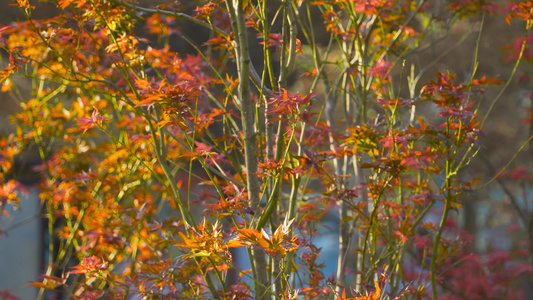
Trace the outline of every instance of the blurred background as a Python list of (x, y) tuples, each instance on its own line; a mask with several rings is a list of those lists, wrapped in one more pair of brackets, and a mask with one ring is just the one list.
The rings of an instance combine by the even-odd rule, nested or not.
[[(482, 178), (477, 186), (482, 186), (513, 159), (506, 172), (496, 180), (462, 200), (463, 206), (453, 214), (458, 226), (474, 236), (471, 250), (483, 255), (499, 250), (511, 253), (515, 259), (528, 258), (528, 242), (533, 236), (533, 177), (533, 144), (528, 144), (521, 153), (515, 154), (533, 132), (532, 112), (533, 92), (533, 71), (529, 62), (533, 57), (533, 41), (527, 45), (524, 55), (525, 61), (520, 65), (514, 79), (501, 98), (495, 105), (483, 130), (481, 141), (484, 146), (462, 175), (466, 178)], [(43, 268), (45, 254), (42, 246), (45, 238), (41, 212), (41, 205), (35, 185), (40, 178), (33, 168), (41, 163), (37, 150), (29, 148), (16, 161), (15, 179), (23, 183), (26, 188), (21, 191), (21, 206), (8, 217), (2, 216), (0, 220), (0, 299), (4, 290), (23, 299), (34, 299), (36, 294), (36, 288), (23, 287), (31, 281), (36, 281)], [(452, 28), (445, 28), (436, 36), (427, 38), (433, 39), (430, 47), (406, 56), (406, 65), (414, 64), (417, 71), (428, 66), (419, 82), (426, 82), (437, 71), (457, 74), (458, 82), (467, 80), (471, 74), (477, 40), (481, 27), (481, 17), (458, 21)], [(524, 23), (517, 20), (507, 24), (502, 14), (487, 14), (482, 30), (479, 48), (479, 64), (477, 74), (502, 80), (509, 79), (514, 62), (504, 46), (515, 47), (516, 37), (524, 35)], [(11, 92), (0, 92), (0, 136), (7, 136), (15, 130), (8, 117), (19, 110), (18, 98)], [(25, 19), (17, 7), (11, 5), (11, 0), (0, 0), (0, 24), (5, 25)], [(34, 2), (36, 8), (31, 16), (37, 19), (57, 14), (53, 4)], [(499, 85), (486, 90), (480, 116), (485, 114), (504, 85)], [(183, 31), (195, 40), (203, 41), (209, 32), (190, 26)], [(192, 48), (182, 41), (175, 41), (172, 46), (181, 53), (194, 52)], [(295, 91), (306, 84), (300, 74), (293, 74), (292, 80)], [(337, 249), (329, 249), (324, 245), (323, 259), (328, 260), (328, 252), (335, 258)], [(324, 231), (325, 241), (332, 239), (336, 241), (335, 232)], [(146, 7), (162, 1), (142, 0), (139, 4)], [(397, 83), (400, 75), (398, 67), (393, 73)], [(501, 8), (505, 9), (507, 1), (500, 1)], [(2, 53), (4, 68), (6, 64), (6, 53)], [(317, 30), (318, 34), (327, 35), (326, 30)], [(334, 271), (328, 269), (324, 272), (328, 276)], [(26, 79), (14, 78), (22, 83)], [(31, 90), (24, 91), (30, 97)], [(263, 58), (255, 57), (258, 62)]]

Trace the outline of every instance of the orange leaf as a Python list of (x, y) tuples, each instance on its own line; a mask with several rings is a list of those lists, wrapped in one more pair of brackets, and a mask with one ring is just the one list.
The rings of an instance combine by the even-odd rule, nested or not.
[(146, 97), (135, 105), (135, 107), (144, 106), (149, 106), (153, 104), (162, 99), (162, 95), (160, 94), (154, 94)]
[(49, 286), (41, 282), (30, 282), (32, 283), (25, 285), (28, 287), (33, 287), (47, 289), (53, 289), (56, 287), (47, 287)]
[(134, 83), (137, 88), (141, 89), (145, 89), (151, 87), (151, 84), (146, 79), (136, 78)]
[(231, 240), (225, 245), (230, 248), (234, 248), (246, 246), (249, 244), (243, 241), (235, 240)]
[(2, 85), (0, 90), (3, 92), (6, 92), (11, 90), (13, 85), (12, 81), (8, 78), (7, 78)]
[(64, 9), (70, 5), (72, 4), (73, 0), (59, 0), (58, 2), (58, 6), (62, 9)]

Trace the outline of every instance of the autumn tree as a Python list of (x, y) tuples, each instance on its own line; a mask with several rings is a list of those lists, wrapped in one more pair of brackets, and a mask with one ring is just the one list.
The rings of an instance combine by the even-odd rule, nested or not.
[[(469, 239), (454, 222), (450, 212), (461, 209), (463, 196), (475, 192), (479, 179), (461, 176), (481, 149), (480, 136), (491, 110), (481, 115), (479, 102), (490, 85), (505, 91), (532, 40), (526, 34), (513, 50), (514, 68), (509, 78), (490, 78), (477, 72), (477, 48), (471, 73), (463, 81), (450, 72), (436, 72), (424, 82), (429, 67), (407, 62), (410, 55), (434, 45), (430, 36), (445, 35), (456, 21), (467, 19), (482, 26), (485, 18), (500, 17), (504, 7), (488, 1), (398, 1), (376, 0), (354, 1), (245, 1), (241, 0), (177, 2), (142, 4), (128, 0), (53, 0), (60, 14), (40, 21), (32, 18), (33, 5), (26, 0), (15, 0), (28, 19), (0, 28), (0, 43), (7, 53), (8, 66), (1, 71), (2, 91), (16, 96), (22, 110), (11, 117), (18, 130), (0, 141), (0, 165), (2, 169), (1, 212), (8, 215), (7, 204), (17, 204), (17, 181), (10, 177), (15, 156), (29, 146), (37, 147), (42, 162), (39, 188), (48, 230), (46, 269), (42, 281), (29, 284), (40, 289), (40, 298), (55, 292), (66, 298), (128, 298), (137, 295), (147, 298), (274, 299), (436, 299), (441, 295), (456, 299), (519, 298), (521, 290), (516, 288), (521, 274), (532, 274), (531, 264), (514, 264), (512, 275), (500, 280), (510, 258), (489, 255), (488, 264), (498, 265), (478, 290), (461, 284), (464, 275), (484, 277), (484, 260), (467, 252)], [(335, 261), (324, 257), (320, 237), (333, 219), (336, 227), (338, 254)], [(531, 2), (508, 4), (507, 20), (524, 19), (527, 31), (531, 26)], [(27, 78), (32, 96), (26, 99), (12, 79), (18, 75)], [(335, 274), (325, 273), (326, 265), (334, 264)], [(483, 290), (493, 286), (489, 295)]]

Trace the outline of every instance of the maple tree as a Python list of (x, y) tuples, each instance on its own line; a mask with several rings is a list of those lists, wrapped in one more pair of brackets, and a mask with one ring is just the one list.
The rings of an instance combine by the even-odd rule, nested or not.
[[(499, 79), (477, 74), (477, 55), (473, 70), (466, 80), (459, 81), (453, 73), (437, 72), (426, 82), (420, 82), (424, 71), (407, 65), (405, 57), (421, 48), (431, 46), (427, 36), (452, 26), (453, 21), (471, 18), (482, 19), (505, 8), (490, 1), (465, 0), (449, 1), (441, 12), (434, 1), (343, 0), (215, 1), (168, 2), (147, 7), (130, 0), (54, 0), (60, 14), (41, 20), (32, 19), (33, 5), (27, 0), (15, 0), (28, 19), (0, 28), (0, 44), (9, 54), (8, 64), (0, 73), (3, 91), (17, 95), (22, 110), (12, 116), (17, 132), (0, 140), (0, 213), (9, 215), (8, 205), (17, 204), (19, 183), (9, 177), (15, 157), (25, 148), (35, 145), (42, 160), (39, 190), (48, 226), (47, 259), (42, 281), (29, 284), (40, 289), (40, 299), (47, 293), (60, 293), (66, 298), (94, 299), (104, 297), (126, 298), (138, 295), (149, 298), (284, 299), (310, 298), (361, 299), (481, 299), (521, 296), (516, 282), (524, 274), (533, 274), (533, 267), (525, 262), (514, 265), (510, 275), (504, 265), (513, 258), (497, 252), (483, 258), (468, 252), (469, 237), (460, 231), (449, 214), (462, 206), (462, 196), (476, 191), (479, 179), (460, 176), (481, 149), (480, 135), (499, 93), (486, 114), (481, 114), (479, 103), (489, 85), (506, 90), (522, 60), (531, 61), (530, 36), (517, 37), (515, 45), (504, 46), (506, 58), (515, 64), (509, 79)], [(319, 237), (333, 218), (338, 226), (338, 253), (334, 274), (326, 274)], [(527, 32), (531, 26), (531, 0), (506, 5), (505, 21), (524, 21)], [(494, 175), (494, 180), (507, 176), (526, 182), (532, 179), (526, 168)], [(31, 99), (25, 98), (11, 78), (25, 76), (31, 84)], [(186, 54), (176, 47), (176, 39), (194, 49)], [(186, 26), (194, 26), (199, 36), (188, 36)], [(462, 278), (477, 278), (475, 286)], [(247, 256), (247, 264), (235, 256)], [(532, 125), (530, 116), (523, 123)]]

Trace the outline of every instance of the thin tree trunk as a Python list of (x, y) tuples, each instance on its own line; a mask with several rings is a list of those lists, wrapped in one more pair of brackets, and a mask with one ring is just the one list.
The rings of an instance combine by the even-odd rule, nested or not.
[[(250, 59), (248, 47), (248, 41), (245, 24), (243, 0), (229, 0), (225, 2), (231, 19), (232, 28), (235, 35), (235, 44), (239, 83), (238, 90), (238, 95), (241, 107), (242, 121), (244, 140), (245, 164), (247, 175), (247, 186), (250, 205), (258, 214), (259, 212), (260, 200), (259, 196), (260, 192), (260, 186), (257, 174), (257, 149), (254, 126), (254, 109), (250, 94)], [(259, 249), (254, 249), (251, 251), (254, 274), (255, 294), (257, 299), (262, 299), (266, 300), (270, 298), (269, 294), (266, 288), (269, 286), (267, 272), (267, 265), (264, 251)]]

